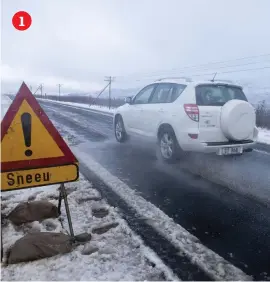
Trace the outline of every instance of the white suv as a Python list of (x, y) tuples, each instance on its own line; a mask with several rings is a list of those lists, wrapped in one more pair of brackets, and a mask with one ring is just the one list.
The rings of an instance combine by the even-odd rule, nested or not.
[(135, 96), (126, 98), (126, 104), (117, 109), (114, 116), (114, 128), (117, 141), (122, 142), (126, 141), (128, 136), (140, 136), (158, 143), (160, 153), (163, 159), (168, 162), (172, 162), (178, 159), (180, 151), (192, 151), (210, 153), (216, 153), (220, 155), (241, 154), (245, 151), (251, 151), (257, 139), (258, 131), (255, 125), (256, 119), (254, 107), (247, 100), (241, 86), (225, 81), (205, 81), (195, 82), (188, 79), (180, 79), (161, 79), (145, 87)]

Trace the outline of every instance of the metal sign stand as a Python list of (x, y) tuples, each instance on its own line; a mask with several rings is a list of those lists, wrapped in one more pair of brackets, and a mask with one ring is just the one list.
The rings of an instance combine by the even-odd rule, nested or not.
[(63, 198), (64, 200), (64, 201), (67, 217), (69, 226), (70, 234), (70, 235), (75, 242), (75, 238), (72, 224), (70, 212), (68, 203), (66, 190), (63, 182), (60, 186), (59, 200), (58, 205), (58, 213), (61, 214), (61, 203)]

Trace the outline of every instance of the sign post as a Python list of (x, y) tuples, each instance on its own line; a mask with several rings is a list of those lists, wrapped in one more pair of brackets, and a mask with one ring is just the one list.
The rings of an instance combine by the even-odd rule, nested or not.
[(63, 182), (60, 186), (60, 193), (59, 200), (60, 198), (58, 210), (61, 212), (60, 210), (61, 208), (61, 200), (64, 199), (65, 207), (68, 221), (70, 232), (70, 236), (71, 236), (73, 240), (75, 240), (73, 228), (71, 219), (69, 207), (67, 199), (67, 195), (64, 184)]

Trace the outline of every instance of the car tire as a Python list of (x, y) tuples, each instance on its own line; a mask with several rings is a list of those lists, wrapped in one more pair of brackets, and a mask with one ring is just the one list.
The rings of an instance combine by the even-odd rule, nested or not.
[(121, 116), (117, 116), (114, 127), (115, 137), (118, 142), (121, 143), (125, 142), (127, 140), (127, 136), (126, 131), (125, 129), (123, 120)]
[(158, 146), (157, 150), (158, 158), (160, 158), (163, 162), (168, 163), (175, 163), (179, 160), (180, 154), (180, 147), (177, 140), (174, 132), (172, 128), (168, 127), (166, 128), (161, 130), (158, 137)]

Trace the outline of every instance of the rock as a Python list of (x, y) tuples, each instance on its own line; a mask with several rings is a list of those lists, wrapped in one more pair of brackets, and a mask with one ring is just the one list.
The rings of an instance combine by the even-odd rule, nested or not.
[(34, 201), (36, 199), (36, 195), (31, 195), (28, 197), (28, 201)]
[(91, 234), (87, 233), (82, 233), (80, 234), (75, 236), (75, 240), (80, 243), (84, 243), (90, 241), (92, 237)]
[(32, 202), (27, 202), (18, 204), (12, 212), (8, 215), (8, 219), (12, 221), (15, 225), (20, 225), (24, 223), (36, 221), (40, 221), (49, 218), (54, 218), (58, 217), (58, 210), (56, 206), (51, 203), (47, 201), (34, 201)]
[(38, 232), (36, 233), (32, 233), (28, 234), (15, 242), (15, 244), (10, 248), (7, 260), (9, 264), (15, 264), (15, 263), (31, 261), (44, 258), (49, 257), (56, 255), (70, 252), (73, 248), (71, 237), (62, 233), (42, 232)]
[(104, 225), (99, 227), (95, 227), (92, 229), (92, 233), (99, 234), (99, 235), (104, 233), (108, 231), (113, 228), (117, 227), (120, 224), (116, 222), (115, 223), (111, 223), (107, 224)]
[(80, 204), (84, 202), (91, 201), (100, 201), (101, 199), (101, 197), (95, 196), (90, 196), (92, 197), (78, 198), (77, 200), (78, 204)]
[(97, 217), (98, 218), (102, 218), (108, 215), (109, 213), (109, 211), (105, 208), (99, 208), (97, 209), (92, 209), (92, 212), (93, 216)]
[(85, 244), (84, 248), (81, 253), (83, 255), (89, 255), (98, 251), (99, 251), (99, 248), (97, 246), (93, 246), (90, 244), (86, 245)]

